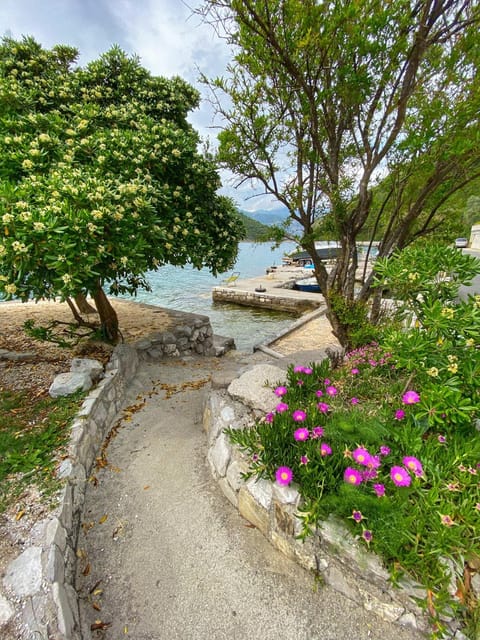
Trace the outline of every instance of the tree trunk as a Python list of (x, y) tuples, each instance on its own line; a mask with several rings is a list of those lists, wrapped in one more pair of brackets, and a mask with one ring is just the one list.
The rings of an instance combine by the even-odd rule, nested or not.
[(99, 313), (101, 325), (101, 330), (104, 338), (114, 343), (118, 342), (119, 334), (119, 328), (117, 315), (109, 300), (100, 286), (93, 292), (93, 296), (98, 313)]
[(326, 315), (332, 327), (332, 331), (335, 336), (343, 347), (347, 348), (349, 345), (349, 340), (347, 328), (339, 316), (334, 309), (332, 303), (332, 293), (334, 290), (331, 284), (329, 275), (325, 266), (317, 254), (314, 241), (303, 243), (303, 248), (308, 252), (312, 259), (314, 266), (314, 273), (326, 302), (327, 310)]
[(93, 306), (89, 304), (84, 294), (79, 292), (74, 298), (77, 307), (81, 314), (88, 314), (97, 313), (97, 310)]

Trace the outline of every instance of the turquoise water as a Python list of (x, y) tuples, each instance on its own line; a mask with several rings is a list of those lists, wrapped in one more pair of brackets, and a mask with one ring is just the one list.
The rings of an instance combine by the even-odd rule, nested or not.
[[(220, 283), (230, 272), (214, 278), (207, 269), (197, 270), (190, 267), (183, 268), (166, 265), (155, 272), (148, 272), (147, 279), (153, 290), (149, 292), (141, 290), (133, 300), (163, 307), (209, 316), (215, 334), (234, 338), (237, 349), (245, 351), (252, 351), (254, 345), (261, 342), (266, 342), (295, 321), (293, 315), (227, 304), (213, 303), (211, 295), (212, 287)], [(296, 247), (293, 243), (284, 243), (272, 251), (270, 243), (260, 243), (242, 242), (239, 246), (239, 253), (237, 261), (232, 271), (239, 271), (241, 279), (264, 275), (268, 267), (281, 264), (283, 255)]]

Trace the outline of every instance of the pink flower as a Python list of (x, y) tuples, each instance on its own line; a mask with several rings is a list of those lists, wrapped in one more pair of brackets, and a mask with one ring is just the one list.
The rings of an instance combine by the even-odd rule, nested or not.
[(346, 467), (344, 474), (344, 481), (350, 484), (354, 485), (358, 485), (362, 483), (362, 474), (356, 469), (350, 467)]
[(370, 453), (364, 448), (359, 447), (352, 452), (352, 456), (354, 460), (358, 463), (366, 466), (370, 464), (372, 457)]
[(303, 373), (304, 371), (304, 367), (299, 365), (298, 365), (293, 368), (294, 373)]
[(304, 455), (303, 454), (300, 458), (300, 464), (305, 465), (307, 465), (309, 461), (309, 460), (308, 456)]
[(293, 474), (292, 470), (288, 467), (283, 466), (278, 468), (276, 472), (276, 480), (278, 484), (285, 486), (289, 485), (293, 478)]
[(445, 436), (443, 435), (438, 435), (438, 442), (442, 444), (446, 443), (447, 440)]
[(350, 401), (352, 405), (356, 405), (359, 404), (359, 399), (355, 397), (352, 397)]
[(333, 397), (333, 396), (337, 395), (338, 392), (336, 387), (332, 386), (327, 386), (326, 388), (326, 392), (328, 395)]
[(351, 369), (351, 374), (353, 375), (357, 375), (359, 373), (359, 369), (358, 368), (355, 368)]
[(275, 388), (274, 393), (279, 397), (281, 397), (287, 393), (287, 388), (283, 386), (278, 386), (280, 387)]
[(396, 420), (400, 420), (404, 419), (405, 415), (406, 415), (404, 410), (402, 409), (397, 409), (395, 413), (395, 418)]
[(295, 410), (292, 415), (292, 419), (296, 422), (301, 422), (305, 421), (307, 416), (305, 412), (301, 410)]
[(406, 470), (402, 467), (398, 466), (394, 466), (391, 468), (390, 475), (392, 480), (396, 486), (408, 486), (411, 484), (411, 480), (410, 476)]
[(377, 483), (373, 485), (373, 489), (377, 496), (378, 497), (383, 497), (385, 494), (385, 486), (382, 484)]
[(274, 419), (274, 414), (273, 412), (269, 412), (265, 417), (265, 422), (270, 423), (272, 423)]
[(312, 438), (318, 438), (323, 436), (324, 435), (324, 431), (323, 427), (319, 426), (317, 426), (312, 429)]
[(309, 437), (309, 433), (308, 429), (304, 428), (298, 428), (294, 433), (294, 439), (297, 441), (304, 441), (308, 439)]
[(288, 404), (281, 402), (275, 408), (275, 410), (279, 413), (281, 413), (287, 411), (289, 408)]
[(418, 393), (416, 391), (410, 390), (409, 389), (402, 397), (402, 402), (405, 404), (409, 405), (417, 403), (420, 401), (420, 397)]
[(416, 458), (412, 456), (407, 456), (402, 459), (403, 463), (407, 469), (413, 472), (417, 476), (423, 475), (423, 468), (421, 462)]
[(307, 375), (308, 375), (312, 374), (313, 370), (312, 368), (308, 367), (304, 367), (303, 369), (303, 373)]
[(324, 383), (326, 386), (330, 384), (331, 380), (330, 382), (330, 379), (326, 378), (324, 381)]
[(367, 544), (368, 546), (371, 541), (373, 537), (373, 535), (371, 531), (369, 530), (364, 530), (362, 533), (362, 537)]
[(378, 472), (374, 469), (370, 468), (362, 472), (362, 477), (364, 481), (367, 481), (375, 479), (378, 477)]
[(332, 450), (330, 446), (326, 443), (322, 443), (320, 447), (320, 452), (322, 456), (332, 455)]
[(376, 469), (380, 467), (381, 465), (381, 461), (379, 456), (375, 455), (373, 457), (372, 455), (368, 464), (368, 467), (372, 469)]
[(323, 395), (323, 391), (321, 390), (317, 390), (316, 392), (316, 396), (318, 397), (322, 397)]
[(380, 448), (380, 455), (385, 456), (390, 454), (391, 449), (387, 446), (382, 445)]
[(356, 522), (360, 522), (363, 520), (363, 516), (361, 512), (357, 510), (354, 510), (353, 509), (351, 518)]
[(329, 410), (329, 405), (326, 403), (321, 402), (317, 404), (317, 406), (318, 410), (323, 413), (327, 413)]
[(444, 515), (440, 514), (441, 518), (441, 524), (442, 524), (449, 527), (453, 526), (455, 524), (452, 518), (448, 515)]

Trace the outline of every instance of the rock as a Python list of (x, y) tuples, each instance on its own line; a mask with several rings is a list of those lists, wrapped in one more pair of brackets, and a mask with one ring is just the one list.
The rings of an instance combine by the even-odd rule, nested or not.
[(4, 625), (12, 618), (14, 614), (14, 610), (8, 600), (0, 594), (0, 628)]
[(273, 388), (285, 379), (285, 372), (281, 369), (275, 366), (266, 364), (261, 364), (254, 367), (242, 375), (231, 383), (228, 388), (228, 393), (234, 398), (254, 409), (258, 409), (267, 412), (272, 411), (279, 401), (273, 392)]
[(215, 444), (209, 451), (207, 457), (215, 477), (224, 477), (230, 460), (231, 452), (227, 437), (225, 434), (221, 433), (216, 440)]
[(12, 589), (18, 597), (32, 596), (41, 589), (42, 579), (42, 569), (41, 558), (42, 548), (33, 546), (26, 549), (14, 560), (9, 564), (3, 581), (5, 586)]
[(27, 362), (35, 360), (37, 356), (34, 352), (18, 352), (10, 351), (6, 349), (0, 349), (0, 360), (16, 361)]
[(81, 373), (85, 372), (89, 374), (93, 382), (98, 381), (103, 375), (104, 370), (103, 365), (100, 361), (94, 359), (86, 358), (74, 358), (71, 363), (70, 371), (74, 373)]
[(90, 376), (87, 372), (69, 372), (57, 375), (49, 389), (50, 396), (54, 398), (63, 396), (67, 396), (72, 394), (79, 390), (86, 391), (92, 387), (92, 380)]

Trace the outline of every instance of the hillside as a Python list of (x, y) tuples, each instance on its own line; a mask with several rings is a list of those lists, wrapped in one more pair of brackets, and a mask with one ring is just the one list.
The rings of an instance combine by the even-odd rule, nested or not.
[(239, 211), (238, 213), (245, 227), (246, 231), (246, 235), (245, 240), (252, 241), (256, 241), (264, 239), (267, 233), (268, 233), (269, 227), (266, 225)]

